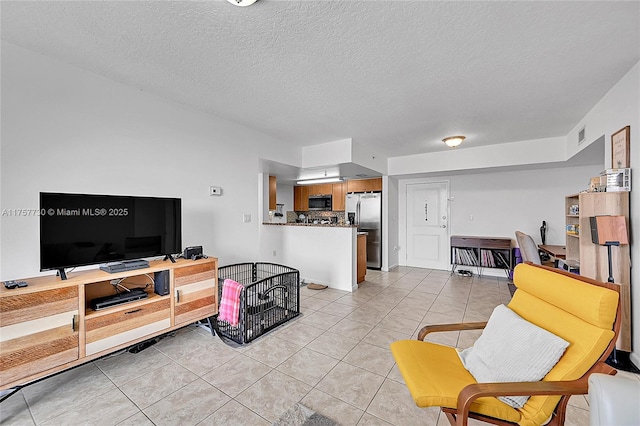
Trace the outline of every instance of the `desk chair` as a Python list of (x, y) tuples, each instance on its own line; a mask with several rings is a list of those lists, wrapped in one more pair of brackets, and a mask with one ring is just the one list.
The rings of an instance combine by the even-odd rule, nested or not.
[(524, 262), (530, 262), (534, 264), (540, 265), (542, 264), (538, 249), (534, 241), (531, 236), (520, 231), (516, 231), (515, 233), (518, 246), (519, 246), (521, 255)]

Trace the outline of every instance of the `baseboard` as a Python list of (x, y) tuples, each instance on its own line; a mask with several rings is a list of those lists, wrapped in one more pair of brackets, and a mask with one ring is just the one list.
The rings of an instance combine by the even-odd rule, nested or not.
[(400, 265), (396, 263), (396, 264), (393, 265), (386, 268), (386, 269), (382, 268), (380, 269), (384, 272), (388, 272), (394, 269), (395, 268), (399, 267)]

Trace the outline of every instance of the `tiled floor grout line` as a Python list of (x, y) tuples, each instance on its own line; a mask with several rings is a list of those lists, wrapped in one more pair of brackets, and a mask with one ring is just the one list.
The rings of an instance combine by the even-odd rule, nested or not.
[[(307, 291), (301, 295), (300, 304), (303, 305), (306, 299), (312, 308), (306, 308), (302, 315), (284, 326), (264, 335), (251, 343), (258, 344), (262, 341), (267, 342), (274, 338), (276, 343), (281, 340), (297, 347), (292, 347), (282, 354), (287, 356), (283, 359), (279, 356), (268, 359), (278, 360), (277, 364), (263, 362), (259, 352), (249, 354), (250, 348), (239, 349), (228, 346), (235, 351), (235, 355), (219, 366), (231, 363), (241, 355), (266, 367), (267, 372), (258, 378), (254, 379), (233, 397), (227, 392), (203, 378), (220, 366), (205, 371), (188, 359), (178, 356), (179, 352), (167, 345), (169, 352), (164, 352), (165, 347), (156, 350), (173, 363), (194, 375), (195, 379), (164, 396), (161, 400), (177, 393), (198, 380), (202, 381), (229, 399), (205, 418), (190, 424), (203, 424), (209, 418), (229, 404), (236, 404), (248, 413), (270, 424), (269, 419), (264, 414), (268, 412), (261, 408), (262, 415), (250, 406), (243, 404), (238, 398), (270, 374), (277, 372), (269, 381), (273, 384), (276, 377), (284, 377), (301, 383), (310, 389), (303, 393), (295, 394), (299, 401), (303, 401), (315, 392), (319, 392), (349, 407), (345, 414), (355, 425), (376, 419), (399, 426), (398, 420), (392, 421), (387, 411), (381, 411), (381, 400), (389, 397), (390, 390), (399, 383), (395, 361), (385, 374), (380, 374), (386, 364), (357, 364), (358, 355), (371, 353), (380, 356), (380, 348), (387, 350), (383, 345), (384, 341), (395, 334), (407, 334), (403, 327), (412, 326), (412, 322), (417, 322), (409, 338), (414, 339), (419, 329), (434, 320), (428, 321), (427, 317), (431, 314), (447, 316), (452, 313), (445, 313), (453, 299), (462, 309), (455, 307), (454, 312), (462, 311), (462, 321), (475, 321), (466, 317), (482, 316), (488, 307), (506, 302), (506, 296), (510, 294), (505, 280), (498, 277), (472, 277), (469, 281), (463, 280), (452, 274), (445, 277), (437, 271), (420, 270), (419, 273), (411, 274), (415, 269), (405, 268), (393, 273), (376, 273), (361, 286), (362, 293), (332, 292), (311, 294)], [(375, 389), (368, 400), (353, 398), (343, 392), (326, 392), (317, 387), (341, 365), (360, 369), (383, 379), (376, 387), (370, 386), (367, 391), (367, 397)], [(300, 353), (305, 350), (333, 359), (336, 363), (317, 379), (314, 375), (307, 376), (315, 381), (314, 386), (307, 383), (304, 375), (294, 376), (296, 371), (290, 369), (291, 365), (282, 367), (291, 358), (298, 356), (297, 362), (308, 358)], [(328, 355), (309, 346), (317, 340), (324, 337), (324, 343), (333, 336), (344, 336), (346, 345), (354, 344), (345, 353), (340, 350), (330, 352), (340, 356)], [(112, 383), (138, 411), (129, 417), (141, 415), (151, 423), (157, 414), (150, 418), (121, 388), (125, 383), (118, 386), (101, 365), (94, 363), (95, 369)], [(333, 317), (339, 318), (327, 328), (299, 322), (315, 314), (329, 315), (326, 320), (334, 321)], [(582, 419), (589, 414), (589, 404), (585, 397), (585, 401), (577, 400), (573, 404), (569, 403), (575, 418)], [(321, 330), (318, 335), (314, 329), (302, 339), (290, 333), (289, 336), (276, 334), (301, 323), (303, 327)], [(401, 318), (413, 306), (421, 306), (420, 310), (425, 309), (420, 320), (416, 320), (417, 315), (404, 316), (408, 322), (394, 323), (395, 318)], [(184, 330), (184, 339), (196, 338), (195, 344), (207, 346), (197, 335), (201, 335), (201, 329)], [(27, 403), (25, 394), (21, 394), (22, 401), (28, 410), (31, 420), (37, 425), (32, 407)], [(347, 323), (359, 323), (368, 328), (363, 335), (358, 327), (352, 330)], [(403, 410), (402, 415), (414, 416), (423, 413), (410, 409), (408, 405)], [(457, 348), (463, 344), (463, 334), (459, 331), (454, 344)], [(332, 377), (333, 383), (326, 383), (331, 386), (342, 386), (340, 380), (336, 381), (336, 377)], [(366, 407), (362, 409), (352, 403), (357, 401), (366, 402)], [(434, 414), (436, 425), (442, 419), (441, 411)], [(352, 335), (357, 331), (359, 338), (347, 337), (343, 332)], [(373, 334), (381, 331), (390, 334), (380, 337)], [(211, 350), (224, 342), (211, 343)], [(359, 311), (365, 316), (350, 316)], [(345, 329), (337, 328), (340, 323), (345, 324)], [(464, 290), (464, 295), (456, 293), (460, 289)], [(64, 419), (64, 413), (55, 416)], [(342, 306), (332, 310), (336, 304)], [(484, 293), (486, 297), (476, 298)], [(384, 416), (379, 418), (374, 412)], [(254, 408), (259, 408), (259, 405), (253, 404)], [(226, 415), (232, 412), (230, 407)], [(386, 301), (386, 306), (379, 310)], [(331, 389), (324, 385), (323, 389)], [(349, 410), (357, 410), (349, 414)], [(288, 352), (291, 348), (295, 351)], [(159, 401), (155, 401), (150, 407)], [(309, 341), (309, 336), (313, 336)]]
[[(338, 366), (340, 362), (344, 362), (357, 368), (362, 368), (358, 366), (351, 364), (347, 361), (345, 361), (349, 354), (355, 350), (360, 343), (367, 343), (363, 340), (383, 321), (380, 318), (373, 326), (370, 331), (361, 338), (355, 346), (336, 363), (316, 384), (307, 394), (311, 393), (314, 389), (324, 393), (322, 390), (315, 388), (326, 377)], [(358, 419), (359, 423), (367, 413), (367, 411), (373, 401), (382, 387), (384, 383), (388, 378), (388, 376), (393, 368), (394, 363), (389, 371), (386, 376), (380, 376), (385, 379), (379, 384), (378, 388), (364, 410), (362, 410), (358, 407), (354, 406), (348, 402), (338, 398), (336, 398), (340, 400), (344, 403), (362, 412), (362, 413)], [(349, 314), (342, 317), (341, 321), (345, 319), (352, 313), (356, 310), (360, 308), (360, 305)], [(339, 299), (332, 301), (335, 303), (339, 303)], [(392, 309), (396, 307), (400, 302), (399, 300)], [(335, 325), (325, 331), (326, 332), (330, 331)], [(360, 322), (363, 324), (370, 325), (365, 323), (364, 323)], [(369, 372), (372, 373), (377, 375), (377, 373)], [(368, 301), (363, 304), (364, 306)], [(386, 288), (390, 288), (387, 285)], [(360, 321), (354, 320), (352, 320), (358, 322)]]

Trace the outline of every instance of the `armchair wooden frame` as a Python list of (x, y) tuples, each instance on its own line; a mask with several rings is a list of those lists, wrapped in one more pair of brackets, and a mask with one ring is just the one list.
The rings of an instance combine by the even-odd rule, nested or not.
[[(517, 425), (514, 423), (469, 411), (471, 404), (477, 399), (483, 397), (493, 397), (513, 395), (562, 395), (556, 407), (550, 420), (547, 425), (563, 425), (565, 420), (567, 403), (572, 395), (588, 394), (588, 377), (593, 373), (600, 373), (614, 375), (618, 372), (605, 363), (615, 346), (619, 334), (621, 321), (621, 310), (620, 303), (618, 303), (615, 322), (613, 326), (614, 336), (606, 349), (594, 365), (580, 379), (568, 381), (509, 382), (495, 383), (478, 383), (469, 385), (462, 389), (457, 399), (457, 408), (440, 407), (452, 426), (467, 426), (469, 417), (501, 426)], [(460, 323), (429, 325), (423, 327), (416, 338), (422, 342), (428, 334), (434, 332), (475, 330), (484, 328), (488, 322), (471, 322), (467, 323)], [(538, 265), (534, 265), (530, 262), (525, 262), (534, 266), (558, 273), (595, 285), (613, 290), (620, 293), (620, 288), (616, 284), (600, 282), (561, 270)]]

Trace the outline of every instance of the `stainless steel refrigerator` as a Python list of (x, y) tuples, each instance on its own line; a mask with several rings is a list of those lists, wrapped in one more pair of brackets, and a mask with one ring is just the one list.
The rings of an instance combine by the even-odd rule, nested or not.
[(349, 193), (346, 197), (345, 211), (347, 220), (351, 220), (352, 224), (358, 225), (358, 232), (367, 232), (367, 268), (377, 269), (381, 269), (382, 252), (381, 231), (382, 209), (382, 193)]

